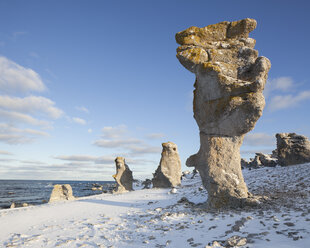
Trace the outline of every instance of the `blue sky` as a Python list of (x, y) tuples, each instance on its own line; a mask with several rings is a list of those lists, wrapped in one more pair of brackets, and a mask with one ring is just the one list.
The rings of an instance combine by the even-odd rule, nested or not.
[(192, 95), (194, 75), (181, 66), (175, 56), (177, 45), (174, 38), (175, 33), (192, 26), (201, 27), (223, 21), (233, 21), (249, 17), (257, 20), (259, 26), (249, 35), (257, 40), (256, 47), (260, 54), (269, 58), (272, 64), (265, 92), (267, 104), (263, 115), (252, 132), (247, 135), (242, 150), (242, 156), (248, 158), (253, 156), (254, 152), (270, 152), (275, 146), (275, 132), (294, 132), (310, 136), (310, 85), (308, 71), (310, 52), (308, 47), (310, 19), (308, 17), (309, 1), (160, 1), (30, 1), (0, 1), (0, 179), (60, 179), (83, 180), (111, 180), (114, 173), (114, 157), (124, 155), (136, 178), (151, 178), (159, 162), (162, 142), (171, 141), (177, 143), (184, 170), (186, 158), (197, 151), (199, 147), (198, 128), (192, 116)]

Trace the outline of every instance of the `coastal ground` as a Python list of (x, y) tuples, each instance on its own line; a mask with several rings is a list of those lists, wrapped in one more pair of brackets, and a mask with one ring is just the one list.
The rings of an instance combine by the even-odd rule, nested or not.
[(207, 198), (207, 193), (203, 188), (198, 174), (192, 179), (190, 174), (182, 182), (182, 186), (173, 194), (167, 189), (148, 189), (135, 191), (117, 195), (105, 194), (80, 198), (74, 201), (12, 209), (0, 210), (0, 247), (205, 247), (209, 245), (224, 245), (229, 246), (227, 240), (233, 236), (238, 236), (237, 240), (246, 237), (246, 243), (242, 247), (264, 248), (269, 247), (308, 247), (310, 243), (310, 163), (287, 167), (263, 168), (243, 171), (245, 179), (250, 191), (255, 194), (268, 196), (268, 200), (257, 207), (237, 210), (215, 211), (205, 210), (204, 202)]

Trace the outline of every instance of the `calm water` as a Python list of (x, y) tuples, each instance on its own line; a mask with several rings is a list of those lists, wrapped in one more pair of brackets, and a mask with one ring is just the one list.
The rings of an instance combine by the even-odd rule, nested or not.
[(53, 185), (58, 184), (70, 184), (73, 190), (73, 196), (79, 197), (93, 195), (102, 193), (102, 191), (95, 191), (91, 190), (93, 184), (102, 185), (104, 190), (107, 190), (113, 187), (114, 182), (108, 181), (58, 181), (36, 180), (0, 180), (0, 208), (9, 208), (12, 202), (19, 205), (23, 203), (27, 203), (30, 205), (36, 205), (41, 204), (48, 201), (53, 188)]

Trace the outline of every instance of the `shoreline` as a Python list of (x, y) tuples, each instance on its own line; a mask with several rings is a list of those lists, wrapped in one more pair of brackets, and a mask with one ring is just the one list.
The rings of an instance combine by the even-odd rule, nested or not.
[[(192, 179), (186, 179), (182, 181), (182, 185), (175, 194), (171, 194), (169, 189), (149, 189), (137, 190), (121, 194), (105, 194), (83, 197), (73, 201), (59, 202), (23, 208), (0, 210), (0, 229), (5, 231), (0, 233), (0, 246), (7, 247), (130, 247), (204, 247), (215, 242), (222, 244), (235, 235), (247, 240), (245, 247), (261, 248), (266, 247), (306, 247), (310, 242), (310, 206), (309, 202), (310, 184), (307, 179), (310, 175), (310, 163), (287, 167), (263, 168), (253, 170), (243, 170), (244, 176), (250, 191), (259, 194), (263, 192), (268, 193), (272, 204), (263, 205), (259, 208), (253, 208), (225, 211), (207, 211), (197, 207), (199, 203), (204, 203), (207, 198), (207, 193), (204, 189), (200, 190), (201, 182), (199, 175)], [(181, 200), (184, 196), (188, 201)]]

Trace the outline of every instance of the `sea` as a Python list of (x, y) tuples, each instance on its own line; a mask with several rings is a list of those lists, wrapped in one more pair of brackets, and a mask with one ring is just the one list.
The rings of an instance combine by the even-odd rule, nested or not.
[[(23, 203), (27, 203), (29, 205), (37, 205), (47, 203), (49, 199), (51, 193), (55, 184), (70, 184), (72, 188), (74, 197), (79, 197), (88, 196), (98, 194), (109, 191), (116, 185), (113, 181), (63, 181), (41, 180), (0, 180), (0, 209), (4, 209), (10, 207), (13, 202), (17, 206), (22, 206)], [(103, 186), (103, 190), (91, 190), (94, 187)]]

